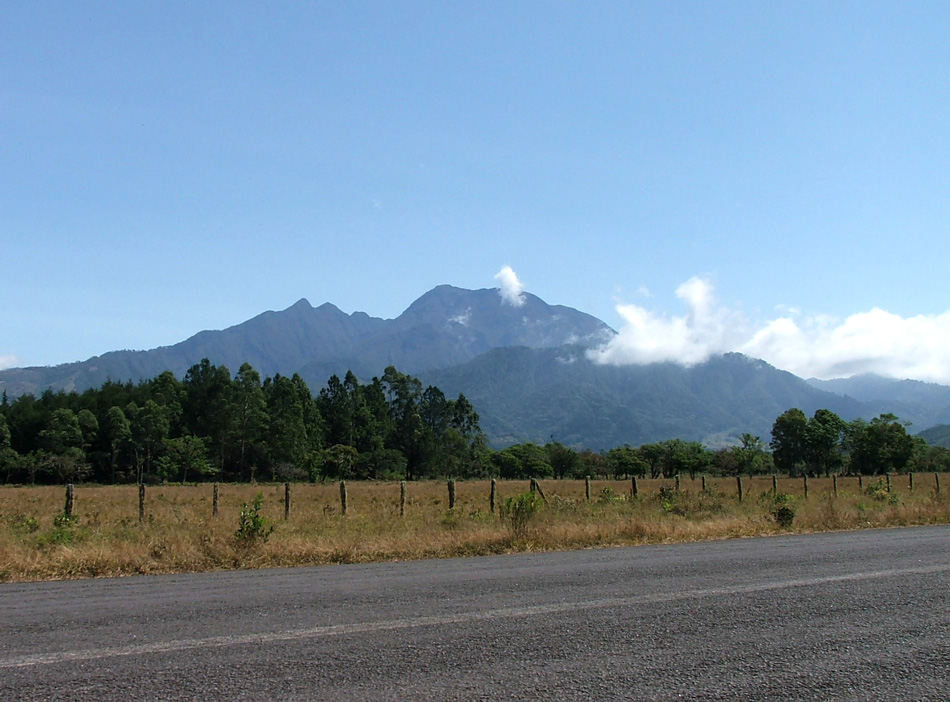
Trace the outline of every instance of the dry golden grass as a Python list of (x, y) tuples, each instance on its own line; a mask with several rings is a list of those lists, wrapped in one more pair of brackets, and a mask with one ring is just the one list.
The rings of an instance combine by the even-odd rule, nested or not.
[[(638, 480), (639, 497), (631, 497), (631, 481), (591, 481), (591, 502), (586, 501), (584, 481), (541, 481), (547, 501), (528, 521), (524, 532), (515, 531), (506, 519), (489, 511), (489, 481), (456, 482), (456, 509), (447, 510), (448, 491), (445, 482), (409, 483), (405, 517), (400, 515), (399, 483), (349, 483), (347, 516), (342, 516), (338, 484), (294, 484), (290, 519), (284, 520), (284, 485), (220, 485), (218, 517), (212, 517), (212, 485), (147, 487), (145, 521), (139, 522), (137, 487), (76, 487), (73, 523), (64, 524), (56, 517), (63, 512), (65, 493), (62, 487), (0, 487), (0, 582), (378, 561), (688, 541), (768, 535), (782, 532), (775, 520), (771, 477), (743, 478), (744, 500), (738, 501), (735, 478), (707, 478), (704, 493), (701, 479), (684, 477), (677, 492), (673, 480)], [(810, 479), (807, 500), (802, 479), (778, 478), (778, 489), (797, 516), (789, 532), (804, 532), (950, 522), (950, 482), (937, 494), (934, 475), (917, 475), (913, 491), (908, 476), (894, 476), (890, 492), (868, 490), (874, 479), (839, 478), (835, 497), (832, 479)], [(251, 503), (259, 492), (263, 498), (262, 515), (274, 531), (266, 538), (240, 540), (236, 535), (242, 504)], [(497, 504), (528, 491), (528, 481), (498, 481)]]

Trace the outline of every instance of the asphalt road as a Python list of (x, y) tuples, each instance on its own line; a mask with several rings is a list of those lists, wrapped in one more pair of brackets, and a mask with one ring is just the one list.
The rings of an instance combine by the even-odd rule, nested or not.
[(690, 544), (451, 560), (0, 586), (0, 700), (592, 700), (950, 700), (950, 527), (929, 527)]

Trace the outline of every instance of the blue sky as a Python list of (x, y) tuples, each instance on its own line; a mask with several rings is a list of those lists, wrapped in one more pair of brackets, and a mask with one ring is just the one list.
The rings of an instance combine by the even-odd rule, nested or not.
[(827, 377), (869, 371), (950, 383), (950, 129), (950, 5), (939, 2), (599, 2), (411, 2), (229, 3), (5, 3), (0, 15), (0, 367), (57, 364), (121, 348), (148, 348), (175, 343), (203, 329), (223, 328), (300, 299), (391, 318), (436, 284), (495, 288), (501, 267), (510, 265), (518, 285), (548, 301), (595, 314), (622, 332), (600, 360), (619, 363), (674, 359), (689, 363), (728, 349), (752, 353), (799, 374)]

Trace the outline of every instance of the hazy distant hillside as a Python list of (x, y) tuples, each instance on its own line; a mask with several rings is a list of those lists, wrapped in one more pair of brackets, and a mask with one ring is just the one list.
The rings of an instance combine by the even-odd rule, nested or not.
[(809, 384), (819, 389), (851, 397), (867, 405), (875, 415), (885, 412), (895, 413), (901, 420), (911, 422), (912, 430), (925, 429), (934, 425), (950, 423), (950, 387), (913, 380), (896, 380), (871, 374), (864, 374), (849, 378), (826, 380), (809, 379)]
[(946, 448), (950, 448), (950, 424), (941, 424), (927, 429), (916, 434), (932, 445)]
[(545, 442), (552, 438), (566, 444), (600, 449), (627, 443), (635, 445), (675, 437), (703, 441), (710, 445), (721, 445), (747, 431), (769, 441), (772, 423), (779, 414), (794, 406), (810, 414), (820, 408), (829, 408), (849, 420), (862, 414), (865, 408), (857, 401), (817, 390), (798, 377), (741, 354), (728, 354), (690, 368), (671, 363), (622, 367), (597, 365), (588, 360), (581, 348), (565, 347), (554, 349), (505, 348), (493, 350), (464, 365), (423, 374), (425, 381), (438, 386), (451, 396), (462, 391), (480, 411), (483, 427), (497, 445), (529, 440)]

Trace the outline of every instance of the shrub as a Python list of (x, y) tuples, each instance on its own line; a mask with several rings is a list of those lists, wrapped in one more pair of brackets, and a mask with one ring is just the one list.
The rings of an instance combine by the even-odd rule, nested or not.
[(887, 482), (885, 478), (880, 478), (877, 480), (869, 483), (864, 490), (864, 494), (878, 501), (886, 501), (892, 504), (897, 504), (899, 500), (898, 495), (888, 492)]
[(657, 494), (657, 498), (663, 510), (667, 512), (673, 511), (681, 496), (674, 486), (670, 485), (661, 485)]
[(261, 541), (266, 541), (274, 529), (260, 513), (263, 502), (263, 493), (257, 493), (251, 505), (243, 502), (239, 518), (239, 526), (235, 536), (237, 540), (246, 543)]
[(512, 537), (516, 539), (523, 539), (527, 534), (529, 525), (540, 511), (543, 503), (534, 493), (528, 492), (511, 498), (507, 498), (501, 507), (500, 514), (507, 526)]
[(770, 513), (780, 528), (785, 529), (791, 528), (794, 521), (795, 515), (794, 503), (792, 496), (785, 493), (770, 494), (766, 493), (762, 497), (769, 503)]
[(627, 500), (624, 494), (619, 494), (609, 486), (605, 486), (598, 497), (598, 502), (602, 504), (610, 504)]
[(795, 517), (795, 512), (789, 505), (783, 505), (773, 510), (772, 515), (780, 528), (786, 529), (791, 528)]

